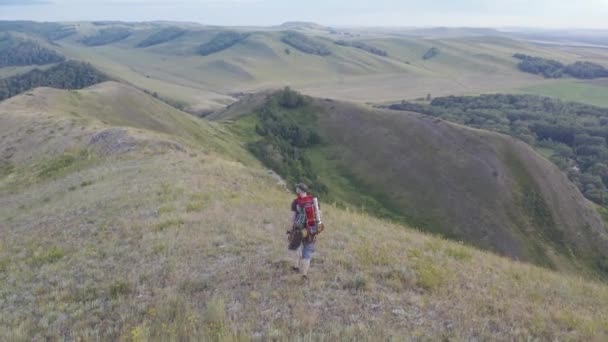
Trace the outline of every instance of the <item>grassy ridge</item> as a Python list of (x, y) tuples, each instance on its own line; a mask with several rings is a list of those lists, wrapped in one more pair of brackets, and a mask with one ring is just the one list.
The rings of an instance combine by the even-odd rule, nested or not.
[(600, 83), (596, 83), (587, 81), (569, 80), (561, 80), (541, 85), (531, 86), (525, 87), (518, 89), (518, 92), (523, 93), (554, 97), (560, 99), (567, 101), (579, 102), (604, 107), (608, 107), (608, 89)]
[[(0, 310), (0, 335), (8, 340), (55, 339), (164, 340), (318, 339), (335, 340), (397, 339), (407, 337), (422, 339), (547, 339), (602, 340), (608, 337), (608, 286), (578, 277), (570, 277), (503, 258), (383, 221), (351, 209), (340, 209), (324, 202), (324, 220), (328, 228), (319, 238), (308, 284), (290, 272), (283, 239), (290, 196), (252, 160), (239, 162), (213, 146), (224, 145), (235, 156), (246, 152), (219, 126), (191, 122), (187, 114), (176, 112), (166, 118), (177, 128), (189, 121), (189, 134), (199, 133), (207, 138), (201, 142), (178, 133), (162, 133), (141, 124), (147, 121), (156, 122), (153, 111), (133, 111), (126, 132), (137, 144), (127, 152), (96, 155), (93, 163), (83, 163), (87, 154), (61, 152), (63, 145), (82, 150), (92, 149), (89, 137), (101, 131), (118, 129), (119, 122), (102, 124), (95, 102), (104, 103), (113, 90), (125, 94), (126, 88), (111, 83), (74, 94), (66, 91), (37, 90), (32, 97), (21, 96), (0, 104), (0, 144), (4, 149), (23, 137), (13, 157), (15, 168), (0, 175), (0, 229), (5, 239), (0, 240)], [(47, 141), (49, 151), (43, 156), (31, 154), (28, 144), (61, 128), (61, 133)], [(139, 92), (129, 94), (139, 107), (150, 108), (149, 102), (163, 105)], [(79, 117), (59, 108), (67, 105), (68, 100)], [(36, 102), (47, 110), (30, 110)], [(28, 134), (20, 127), (34, 128)], [(177, 150), (169, 142), (183, 146)]]

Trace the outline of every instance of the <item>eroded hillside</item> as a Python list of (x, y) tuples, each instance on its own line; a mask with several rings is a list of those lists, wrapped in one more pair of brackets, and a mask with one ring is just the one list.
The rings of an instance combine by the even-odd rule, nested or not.
[[(530, 261), (553, 268), (578, 272), (582, 269), (602, 273), (608, 242), (604, 224), (594, 205), (587, 201), (561, 171), (523, 142), (504, 135), (469, 128), (415, 113), (374, 110), (364, 106), (328, 100), (312, 100), (297, 108), (289, 108), (280, 104), (284, 92), (271, 96), (250, 97), (213, 118), (228, 118), (237, 133), (249, 141), (249, 147), (263, 145), (266, 152), (261, 159), (288, 178), (290, 172), (299, 173), (301, 167), (288, 160), (291, 152), (273, 153), (284, 148), (271, 135), (296, 129), (303, 132), (306, 125), (320, 137), (321, 143), (297, 146), (292, 155), (304, 155), (297, 163), (306, 166), (303, 175), (328, 189), (330, 199), (347, 205), (366, 208), (370, 212), (408, 223), (423, 230), (438, 233), (516, 258)], [(272, 120), (263, 119), (268, 115), (275, 115)]]

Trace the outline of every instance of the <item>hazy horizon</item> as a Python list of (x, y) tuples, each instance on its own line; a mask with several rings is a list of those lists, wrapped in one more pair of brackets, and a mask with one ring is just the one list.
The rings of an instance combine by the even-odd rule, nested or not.
[(114, 20), (121, 21), (172, 21), (193, 22), (212, 25), (239, 26), (270, 26), (289, 21), (307, 21), (329, 26), (390, 27), (482, 27), (503, 28), (507, 27), (561, 29), (608, 29), (608, 0), (589, 0), (577, 3), (557, 3), (550, 1), (508, 0), (497, 3), (485, 0), (474, 0), (454, 1), (442, 0), (431, 3), (421, 3), (412, 1), (378, 0), (374, 2), (335, 0), (326, 1), (312, 0), (306, 3), (298, 2), (288, 4), (278, 0), (183, 0), (171, 2), (164, 0), (147, 1), (143, 0), (110, 0), (106, 1), (92, 0), (0, 0), (0, 20), (70, 21)]

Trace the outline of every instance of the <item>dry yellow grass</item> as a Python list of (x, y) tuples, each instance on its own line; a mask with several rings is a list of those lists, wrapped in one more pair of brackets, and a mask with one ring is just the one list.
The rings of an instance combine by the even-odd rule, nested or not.
[[(160, 139), (158, 134), (139, 130), (151, 140), (126, 153), (77, 158), (68, 164), (56, 162), (63, 154), (54, 154), (19, 164), (0, 180), (0, 336), (9, 341), (42, 340), (171, 340), (175, 341), (216, 340), (226, 341), (271, 340), (496, 340), (606, 340), (608, 333), (608, 286), (584, 279), (567, 276), (502, 258), (356, 212), (323, 205), (327, 229), (319, 239), (308, 283), (289, 270), (284, 233), (291, 196), (263, 169), (236, 161), (203, 144), (176, 136), (163, 138), (183, 144), (185, 149), (149, 148), (150, 142)], [(39, 168), (54, 165), (49, 176), (41, 177)], [(73, 148), (87, 149), (86, 143), (77, 142)]]

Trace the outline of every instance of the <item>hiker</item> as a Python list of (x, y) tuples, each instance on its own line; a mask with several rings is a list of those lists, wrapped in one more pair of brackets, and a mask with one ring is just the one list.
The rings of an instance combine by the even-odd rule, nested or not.
[(311, 259), (315, 249), (315, 241), (316, 237), (324, 228), (321, 218), (321, 214), (317, 198), (308, 194), (308, 187), (302, 183), (298, 183), (296, 187), (297, 198), (293, 200), (291, 205), (292, 215), (291, 220), (292, 228), (287, 231), (289, 244), (288, 248), (294, 261), (294, 265), (292, 269), (297, 272), (301, 272), (304, 279), (307, 279), (308, 271)]

